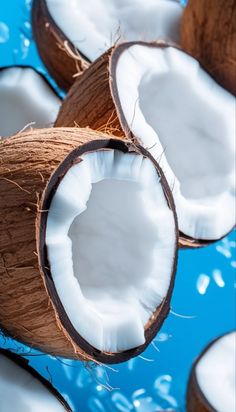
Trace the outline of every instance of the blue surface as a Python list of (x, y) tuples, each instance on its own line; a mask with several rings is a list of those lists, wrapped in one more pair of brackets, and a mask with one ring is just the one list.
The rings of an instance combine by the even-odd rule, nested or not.
[[(235, 328), (235, 297), (236, 239), (234, 231), (229, 236), (216, 244), (200, 250), (180, 252), (178, 268), (174, 293), (172, 300), (172, 311), (158, 335), (143, 355), (124, 364), (115, 366), (111, 368), (103, 366), (96, 366), (73, 361), (61, 360), (32, 351), (16, 342), (0, 336), (0, 345), (23, 354), (30, 353), (29, 359), (31, 364), (57, 387), (61, 393), (65, 396), (76, 412), (152, 412), (160, 410), (184, 411), (186, 385), (191, 365), (194, 359), (208, 342), (219, 335)], [(30, 11), (30, 0), (1, 0), (0, 15), (0, 66), (16, 64), (31, 65), (37, 69), (46, 73), (45, 69), (39, 58), (31, 34), (31, 29), (29, 21)]]

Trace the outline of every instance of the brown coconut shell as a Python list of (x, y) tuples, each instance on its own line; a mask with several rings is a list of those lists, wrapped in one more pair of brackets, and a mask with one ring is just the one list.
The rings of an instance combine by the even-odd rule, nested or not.
[(52, 395), (58, 399), (58, 400), (63, 406), (67, 412), (73, 412), (71, 408), (65, 400), (58, 391), (54, 388), (52, 384), (41, 375), (33, 368), (29, 365), (29, 361), (25, 358), (8, 350), (7, 350), (0, 348), (0, 356), (4, 356), (21, 368), (23, 369), (40, 382)]
[(71, 166), (79, 161), (82, 154), (92, 151), (117, 149), (125, 153), (137, 153), (149, 158), (153, 161), (162, 185), (169, 206), (173, 212), (176, 228), (176, 253), (178, 234), (176, 212), (171, 192), (162, 171), (146, 150), (126, 140), (112, 139), (107, 135), (86, 129), (70, 128), (52, 129), (39, 129), (26, 133), (22, 133), (0, 141), (0, 297), (0, 327), (10, 336), (42, 351), (64, 357), (108, 363), (115, 363), (125, 361), (141, 353), (155, 336), (169, 312), (170, 302), (175, 276), (177, 257), (174, 258), (171, 280), (166, 298), (156, 310), (145, 327), (145, 344), (133, 349), (118, 353), (104, 353), (94, 348), (85, 341), (73, 327), (62, 305), (53, 282), (47, 257), (47, 251), (45, 243), (45, 236), (47, 216), (53, 194), (62, 177)]
[[(149, 43), (139, 41), (135, 42), (127, 42), (111, 48), (93, 63), (90, 66), (75, 82), (69, 91), (66, 98), (63, 102), (54, 126), (60, 127), (67, 126), (71, 127), (75, 126), (84, 127), (89, 126), (90, 128), (112, 134), (114, 136), (120, 137), (124, 135), (134, 143), (138, 143), (138, 139), (129, 128), (123, 112), (119, 97), (116, 79), (116, 67), (120, 56), (125, 50), (134, 45), (144, 45), (147, 47), (174, 47), (173, 44), (168, 44), (164, 42), (155, 42)], [(191, 238), (180, 231), (179, 238), (179, 246), (182, 248), (197, 248), (205, 246), (213, 242), (210, 240), (200, 240)]]
[(202, 65), (212, 76), (215, 80), (230, 92), (236, 96), (236, 0), (189, 0), (183, 14), (181, 24), (181, 42), (182, 48), (198, 60)]
[[(197, 358), (194, 363), (191, 370), (187, 388), (186, 401), (187, 412), (217, 412), (209, 402), (202, 391), (198, 383), (196, 373), (196, 368), (198, 363), (206, 353), (207, 351), (211, 349), (214, 344), (224, 336), (228, 333), (226, 333), (215, 339), (209, 343)], [(217, 369), (217, 364), (216, 367)]]
[(64, 34), (57, 25), (50, 14), (45, 0), (34, 0), (32, 7), (32, 16), (33, 34), (41, 57), (50, 74), (61, 88), (67, 91), (74, 82), (76, 76), (84, 71), (89, 65), (89, 60), (79, 52), (79, 51)]

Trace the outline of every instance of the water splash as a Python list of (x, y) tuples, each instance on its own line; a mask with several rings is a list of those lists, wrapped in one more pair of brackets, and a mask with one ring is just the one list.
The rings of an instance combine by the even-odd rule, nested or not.
[(4, 22), (0, 22), (0, 45), (1, 43), (5, 43), (9, 40), (10, 34), (9, 28)]
[(152, 397), (148, 395), (145, 389), (138, 389), (133, 393), (132, 398), (133, 403), (134, 407), (134, 411), (139, 412), (150, 412), (163, 410), (160, 405), (155, 402)]
[(104, 407), (102, 401), (97, 398), (92, 396), (92, 397), (89, 398), (88, 403), (89, 410), (92, 412), (106, 412), (106, 409)]
[(210, 277), (208, 275), (204, 274), (200, 274), (197, 280), (196, 286), (197, 290), (198, 291), (200, 295), (205, 295), (207, 291), (208, 287), (210, 283)]
[(166, 405), (161, 405), (164, 407), (170, 407), (175, 409), (179, 406), (177, 401), (170, 393), (172, 385), (172, 380), (173, 380), (171, 375), (165, 374), (166, 375), (161, 375), (155, 380), (154, 385), (154, 389), (158, 398), (160, 398), (165, 401)]
[(126, 396), (120, 392), (113, 392), (111, 396), (111, 400), (113, 404), (114, 405), (115, 405), (117, 411), (122, 412), (128, 412), (133, 411), (133, 406)]
[(225, 287), (225, 281), (223, 280), (222, 273), (219, 269), (215, 269), (212, 274), (213, 276), (213, 278), (218, 287), (222, 288)]

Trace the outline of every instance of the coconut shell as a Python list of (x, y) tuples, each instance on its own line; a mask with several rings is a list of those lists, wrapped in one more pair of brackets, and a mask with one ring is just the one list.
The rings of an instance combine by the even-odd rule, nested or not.
[[(90, 360), (107, 363), (115, 363), (124, 361), (142, 352), (154, 337), (161, 326), (170, 309), (170, 300), (174, 283), (174, 276), (176, 268), (176, 256), (173, 265), (173, 272), (167, 296), (152, 316), (145, 328), (145, 344), (137, 348), (120, 353), (103, 353), (94, 348), (85, 341), (73, 327), (62, 305), (53, 282), (47, 257), (45, 238), (47, 215), (54, 192), (62, 177), (71, 166), (79, 161), (80, 155), (90, 151), (115, 149), (121, 151), (141, 154), (152, 159), (148, 152), (126, 140), (113, 140), (107, 135), (86, 129), (73, 128), (69, 129), (63, 128), (55, 129), (39, 129), (26, 133), (22, 133), (0, 141), (0, 300), (0, 326), (8, 335), (29, 345), (51, 354), (75, 359)], [(176, 240), (178, 233), (176, 215), (172, 195), (165, 178), (157, 163), (153, 160), (169, 205), (173, 211), (176, 227)]]
[(61, 88), (65, 90), (68, 90), (75, 80), (75, 76), (84, 71), (89, 66), (89, 62), (79, 51), (63, 33), (54, 21), (50, 14), (45, 0), (34, 0), (32, 7), (32, 14), (33, 34), (41, 57), (50, 74)]
[(212, 76), (216, 81), (230, 92), (236, 96), (236, 0), (188, 0), (188, 3), (184, 11), (181, 23), (181, 44), (183, 49), (197, 59), (202, 65)]
[[(125, 134), (126, 138), (131, 140), (135, 143), (138, 143), (138, 139), (129, 128), (123, 112), (119, 97), (116, 81), (116, 66), (121, 53), (126, 49), (135, 44), (142, 45), (149, 47), (173, 47), (173, 45), (162, 42), (157, 42), (149, 43), (141, 42), (127, 42), (111, 48), (93, 63), (90, 66), (75, 82), (69, 91), (66, 98), (63, 102), (54, 126), (61, 127), (65, 126), (70, 127), (77, 126), (84, 127), (88, 126), (93, 129), (105, 132), (113, 135), (119, 137)], [(191, 238), (180, 232), (179, 237), (179, 247), (184, 248), (197, 248), (206, 246), (213, 241), (201, 240)]]
[(199, 386), (197, 379), (196, 372), (196, 368), (198, 363), (206, 353), (216, 342), (225, 335), (221, 335), (221, 336), (214, 340), (210, 342), (197, 358), (194, 363), (191, 370), (187, 389), (186, 400), (187, 412), (217, 412), (212, 406), (206, 398)]
[(0, 355), (7, 357), (10, 360), (23, 369), (44, 385), (45, 388), (55, 397), (56, 397), (63, 406), (67, 412), (72, 412), (72, 410), (68, 404), (58, 391), (52, 386), (52, 384), (41, 375), (33, 368), (29, 365), (29, 361), (25, 358), (8, 350), (2, 349), (0, 347)]

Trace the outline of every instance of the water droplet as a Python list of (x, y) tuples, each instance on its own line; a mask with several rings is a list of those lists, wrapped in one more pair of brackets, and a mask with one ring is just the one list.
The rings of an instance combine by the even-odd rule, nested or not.
[(175, 408), (179, 405), (174, 397), (170, 395), (170, 393), (172, 382), (172, 376), (167, 374), (165, 375), (161, 375), (155, 380), (154, 384), (154, 388), (158, 397), (164, 400), (170, 406)]
[(20, 33), (20, 46), (22, 54), (22, 59), (25, 59), (27, 56), (29, 51), (30, 41), (23, 33)]
[(0, 22), (0, 44), (2, 43), (6, 43), (9, 39), (9, 29), (7, 25), (3, 22)]
[(127, 398), (120, 392), (113, 392), (111, 398), (112, 402), (115, 404), (117, 411), (124, 412), (129, 412), (133, 410), (133, 406)]
[(132, 398), (134, 407), (134, 411), (139, 412), (150, 412), (162, 410), (158, 404), (154, 401), (152, 397), (147, 394), (145, 389), (141, 389), (137, 390), (133, 393)]
[(220, 270), (219, 269), (215, 269), (214, 271), (213, 269), (213, 279), (214, 279), (216, 284), (221, 288), (223, 288), (225, 285), (225, 283), (222, 277), (222, 274)]
[(197, 282), (196, 287), (199, 293), (199, 294), (204, 295), (206, 292), (210, 282), (210, 277), (208, 275), (204, 274), (200, 274), (197, 280)]
[(92, 379), (90, 374), (88, 370), (84, 368), (83, 366), (79, 372), (78, 376), (76, 380), (76, 386), (80, 388), (85, 388), (92, 384)]
[(91, 397), (88, 402), (88, 406), (91, 412), (106, 412), (106, 411), (102, 403), (98, 398), (92, 397)]
[(168, 340), (173, 336), (167, 333), (161, 332), (160, 332), (155, 339), (156, 342), (164, 342)]

